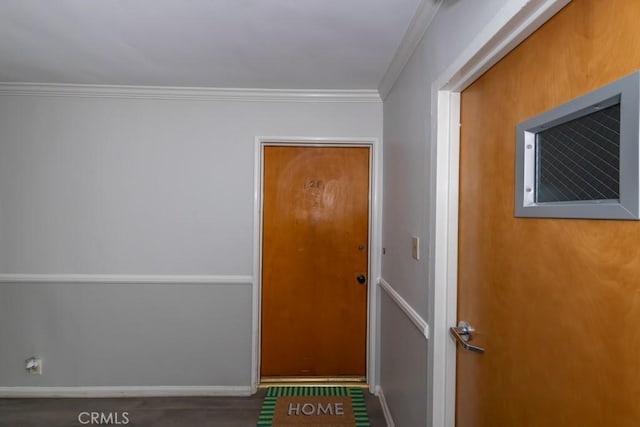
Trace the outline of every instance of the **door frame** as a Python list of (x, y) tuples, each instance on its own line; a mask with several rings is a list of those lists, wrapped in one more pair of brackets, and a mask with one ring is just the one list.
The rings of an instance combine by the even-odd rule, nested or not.
[(378, 380), (377, 369), (378, 365), (379, 295), (378, 285), (381, 268), (382, 238), (382, 151), (378, 137), (365, 137), (361, 138), (347, 137), (342, 138), (330, 137), (271, 137), (257, 136), (255, 140), (254, 159), (254, 257), (252, 307), (252, 353), (251, 384), (252, 392), (256, 391), (260, 381), (261, 306), (262, 286), (261, 270), (262, 266), (262, 257), (263, 157), (265, 146), (321, 147), (367, 147), (370, 151), (369, 187), (368, 274), (367, 312), (366, 379), (370, 391), (374, 392)]
[(460, 93), (572, 0), (509, 0), (490, 22), (483, 28), (469, 45), (432, 84), (430, 98), (432, 102), (431, 129), (431, 140), (435, 142), (435, 155), (431, 158), (432, 172), (428, 197), (435, 209), (435, 215), (430, 226), (433, 237), (434, 253), (429, 266), (431, 273), (429, 280), (433, 282), (434, 295), (432, 300), (433, 318), (433, 334), (429, 349), (430, 399), (428, 406), (432, 411), (427, 425), (434, 427), (440, 426), (455, 427), (456, 381), (456, 343), (449, 338), (448, 328), (457, 322), (458, 221), (460, 122)]

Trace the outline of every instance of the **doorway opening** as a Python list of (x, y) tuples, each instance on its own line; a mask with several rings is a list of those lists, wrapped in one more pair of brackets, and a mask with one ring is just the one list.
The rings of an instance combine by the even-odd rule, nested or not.
[(370, 313), (376, 297), (377, 263), (372, 261), (372, 254), (379, 244), (372, 227), (377, 220), (373, 207), (376, 190), (374, 175), (376, 167), (375, 145), (373, 141), (288, 141), (266, 139), (258, 141), (259, 169), (257, 191), (259, 236), (256, 272), (258, 282), (256, 300), (258, 304), (255, 376), (259, 384), (278, 383), (367, 384), (371, 379), (373, 334), (376, 318)]

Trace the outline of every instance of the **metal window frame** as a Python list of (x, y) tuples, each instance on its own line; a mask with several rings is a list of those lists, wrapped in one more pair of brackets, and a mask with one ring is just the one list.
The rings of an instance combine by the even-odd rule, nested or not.
[[(516, 134), (515, 217), (555, 218), (612, 219), (635, 220), (640, 219), (640, 158), (639, 154), (640, 130), (640, 70), (518, 124)], [(620, 121), (620, 200), (594, 200), (536, 203), (535, 198), (537, 151), (535, 147), (536, 134), (541, 131), (587, 115), (617, 103), (621, 104)]]

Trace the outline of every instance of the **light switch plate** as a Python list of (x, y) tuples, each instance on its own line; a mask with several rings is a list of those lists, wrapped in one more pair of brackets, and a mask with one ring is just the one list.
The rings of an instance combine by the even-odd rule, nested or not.
[(415, 260), (419, 260), (420, 258), (419, 253), (420, 255), (419, 238), (420, 237), (414, 236), (412, 238), (412, 256)]

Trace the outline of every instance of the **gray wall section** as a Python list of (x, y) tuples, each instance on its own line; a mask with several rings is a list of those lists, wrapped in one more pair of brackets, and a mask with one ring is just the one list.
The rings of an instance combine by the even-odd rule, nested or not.
[[(251, 284), (90, 284), (86, 283), (60, 284), (5, 284), (0, 285), (0, 386), (230, 386), (249, 385), (251, 374)], [(25, 358), (33, 355), (43, 358), (43, 375), (30, 375), (24, 370)]]
[(381, 358), (383, 362), (381, 372), (381, 382), (387, 403), (396, 426), (422, 426), (426, 425), (428, 389), (427, 377), (428, 363), (427, 353), (428, 349), (428, 341), (413, 324), (387, 294), (383, 292), (381, 313), (382, 327)]

